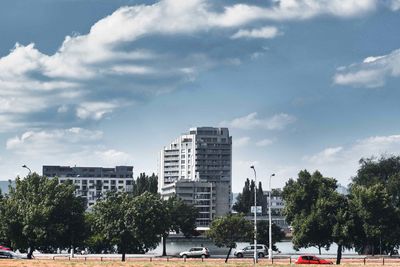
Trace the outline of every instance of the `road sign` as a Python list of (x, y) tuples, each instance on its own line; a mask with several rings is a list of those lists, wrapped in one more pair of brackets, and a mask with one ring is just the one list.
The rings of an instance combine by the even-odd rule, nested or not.
[[(257, 206), (256, 209), (257, 209), (257, 213), (262, 213), (262, 206)], [(251, 206), (251, 213), (254, 213), (254, 206)]]

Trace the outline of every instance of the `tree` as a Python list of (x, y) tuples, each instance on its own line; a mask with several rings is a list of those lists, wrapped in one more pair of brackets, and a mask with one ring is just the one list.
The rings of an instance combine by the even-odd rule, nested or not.
[(58, 179), (50, 179), (34, 173), (21, 180), (18, 176), (14, 187), (10, 187), (10, 192), (3, 201), (3, 222), (6, 229), (7, 237), (13, 248), (23, 250), (29, 248), (28, 255), (31, 259), (34, 249), (49, 250), (54, 250), (58, 247), (63, 247), (74, 246), (83, 242), (83, 237), (80, 233), (84, 222), (83, 221), (84, 203), (82, 199), (74, 196), (75, 187), (69, 182), (63, 184), (59, 184)]
[(167, 212), (167, 218), (165, 222), (164, 222), (168, 227), (163, 235), (163, 256), (167, 256), (166, 249), (166, 240), (171, 230), (177, 233), (182, 232), (185, 237), (190, 237), (194, 233), (196, 226), (196, 219), (198, 216), (198, 210), (194, 206), (185, 204), (183, 201), (175, 196), (173, 196), (164, 202), (164, 207)]
[(247, 178), (245, 182), (245, 184), (241, 193), (238, 194), (236, 203), (233, 205), (233, 209), (238, 212), (241, 213), (246, 214), (250, 212), (250, 208), (251, 206), (250, 202), (251, 198), (250, 184), (250, 180)]
[[(265, 244), (268, 248), (269, 246), (269, 221), (258, 221), (257, 224), (257, 237), (258, 243), (263, 244)], [(278, 251), (278, 248), (275, 246), (276, 242), (280, 242), (285, 236), (285, 235), (281, 228), (275, 224), (274, 223), (271, 225), (272, 233), (272, 247), (273, 251)], [(249, 241), (251, 242), (251, 238)]]
[(284, 213), (288, 222), (293, 228), (293, 243), (295, 248), (315, 246), (319, 249), (321, 255), (321, 248), (324, 247), (328, 249), (333, 241), (332, 238), (332, 230), (335, 222), (334, 218), (336, 210), (335, 207), (336, 203), (333, 196), (336, 194), (336, 180), (323, 177), (321, 173), (317, 171), (311, 175), (307, 170), (299, 172), (297, 181), (290, 179), (286, 184), (283, 190), (283, 196), (285, 203)]
[(96, 223), (96, 218), (94, 213), (92, 212), (86, 212), (85, 217), (85, 225), (87, 233), (87, 237), (85, 241), (85, 247), (88, 248), (89, 252), (92, 253), (114, 253), (115, 251), (114, 246), (107, 242), (106, 238), (101, 233), (101, 229), (98, 229), (98, 227)]
[(227, 216), (214, 219), (211, 224), (209, 232), (207, 234), (208, 237), (212, 239), (216, 246), (221, 247), (228, 247), (229, 249), (225, 262), (227, 262), (232, 249), (236, 247), (236, 242), (244, 242), (252, 238), (253, 233), (252, 226), (251, 222), (247, 220), (240, 214), (228, 214)]
[(385, 187), (381, 184), (376, 184), (368, 187), (352, 185), (350, 203), (360, 219), (363, 231), (363, 238), (358, 238), (355, 245), (357, 250), (364, 253), (370, 251), (373, 255), (378, 252), (382, 255), (382, 252), (391, 252), (398, 241), (397, 237), (399, 229), (399, 216), (398, 212), (391, 204), (391, 199)]
[(262, 185), (260, 181), (258, 187), (256, 188), (254, 180), (251, 180), (251, 181), (247, 178), (244, 186), (242, 191), (243, 192), (238, 194), (236, 202), (233, 206), (233, 210), (237, 211), (237, 212), (245, 214), (249, 214), (251, 210), (251, 206), (254, 206), (254, 190), (257, 190), (257, 206), (262, 206), (263, 208), (263, 213), (265, 214), (267, 210), (266, 208), (267, 206), (267, 202), (263, 192)]
[[(385, 252), (389, 253), (393, 251), (394, 247), (398, 246), (400, 237), (400, 156), (390, 156), (384, 155), (379, 158), (373, 157), (359, 160), (360, 166), (355, 177), (352, 178), (352, 183), (350, 187), (350, 195), (352, 206), (357, 213), (364, 231), (364, 239), (358, 239), (356, 245), (356, 249), (360, 252), (366, 253), (371, 252), (372, 254)], [(385, 214), (383, 219), (379, 214)], [(365, 193), (368, 195), (361, 196)], [(388, 213), (383, 213), (383, 210)]]
[(139, 196), (134, 197), (126, 193), (114, 193), (109, 194), (104, 200), (97, 202), (93, 209), (93, 213), (95, 218), (95, 229), (99, 230), (100, 235), (108, 244), (117, 246), (118, 252), (122, 254), (122, 261), (125, 261), (125, 257), (126, 253), (145, 253), (150, 249), (154, 249), (159, 244), (161, 235), (165, 233), (167, 226), (165, 222), (167, 219), (167, 214), (163, 207), (162, 202), (159, 197), (146, 191)]
[(157, 194), (158, 188), (158, 178), (154, 173), (150, 176), (149, 176), (144, 173), (140, 173), (139, 177), (136, 180), (133, 185), (133, 195), (138, 196), (145, 192), (149, 192), (155, 194)]
[(334, 223), (332, 231), (332, 237), (333, 241), (337, 244), (337, 255), (336, 264), (340, 264), (342, 256), (342, 252), (345, 248), (349, 249), (353, 247), (356, 240), (362, 240), (364, 235), (361, 227), (361, 223), (360, 219), (350, 205), (348, 197), (342, 195), (336, 194), (335, 198), (336, 206), (336, 213), (334, 217)]

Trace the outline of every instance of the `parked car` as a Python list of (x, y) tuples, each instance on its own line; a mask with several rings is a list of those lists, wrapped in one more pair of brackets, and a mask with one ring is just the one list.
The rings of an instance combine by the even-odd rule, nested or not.
[(11, 251), (11, 249), (7, 247), (0, 245), (0, 250), (4, 250)]
[[(254, 254), (254, 245), (250, 245), (240, 250), (236, 250), (234, 253), (235, 256), (239, 258), (251, 256), (251, 258)], [(257, 244), (257, 254), (259, 258), (261, 258), (267, 255), (268, 255), (268, 247), (265, 245), (261, 244)]]
[(208, 248), (202, 247), (194, 247), (192, 248), (191, 248), (187, 251), (181, 252), (179, 255), (179, 256), (184, 258), (189, 257), (203, 257), (208, 258), (210, 255)]
[(0, 250), (0, 259), (22, 259), (22, 257), (14, 252), (7, 250)]
[(330, 261), (324, 259), (321, 259), (315, 256), (309, 255), (302, 255), (298, 257), (298, 259), (294, 262), (297, 264), (334, 264), (332, 263), (334, 262)]

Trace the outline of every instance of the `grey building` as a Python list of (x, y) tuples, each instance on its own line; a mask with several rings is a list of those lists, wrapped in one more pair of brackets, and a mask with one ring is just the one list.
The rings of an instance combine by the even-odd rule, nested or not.
[(86, 167), (54, 166), (45, 165), (43, 168), (43, 176), (46, 176), (50, 178), (58, 177), (61, 184), (67, 180), (71, 180), (75, 186), (76, 189), (75, 194), (82, 197), (86, 198), (87, 202), (87, 207), (89, 207), (96, 203), (96, 201), (110, 191), (126, 191), (128, 192), (133, 190), (133, 166), (117, 166), (113, 168), (93, 167)]
[[(163, 198), (167, 198), (175, 194), (187, 203), (191, 203), (199, 209), (200, 215), (197, 221), (198, 227), (208, 227), (210, 223), (215, 216), (222, 216), (230, 211), (231, 201), (232, 157), (232, 139), (227, 128), (202, 127), (190, 128), (188, 133), (183, 134), (167, 146), (163, 148), (160, 154), (158, 175), (159, 177), (159, 190)], [(206, 195), (210, 199), (203, 199)]]

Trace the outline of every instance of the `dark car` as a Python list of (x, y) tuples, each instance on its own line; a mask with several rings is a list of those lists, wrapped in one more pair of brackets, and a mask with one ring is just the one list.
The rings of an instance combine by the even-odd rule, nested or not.
[(303, 256), (299, 256), (297, 260), (294, 262), (297, 264), (333, 264), (333, 262), (325, 260), (326, 259), (321, 259), (315, 256), (309, 255), (301, 255)]
[(22, 259), (22, 257), (14, 252), (7, 250), (0, 250), (0, 259)]

